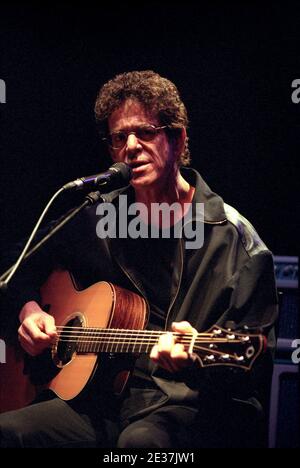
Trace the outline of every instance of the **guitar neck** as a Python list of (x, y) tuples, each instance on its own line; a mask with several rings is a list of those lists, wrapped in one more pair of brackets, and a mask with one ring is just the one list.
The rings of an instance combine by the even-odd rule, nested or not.
[[(66, 326), (62, 327), (58, 327), (58, 341), (55, 345), (55, 351), (60, 355), (60, 351), (65, 352), (72, 348), (77, 354), (96, 353), (132, 353), (137, 354), (146, 353), (150, 353), (153, 346), (157, 344), (161, 335), (167, 333), (165, 331), (98, 328), (71, 327)], [(205, 333), (198, 333), (195, 335), (191, 333), (184, 334), (172, 332), (176, 342), (183, 344), (186, 351), (191, 351), (200, 357), (203, 366), (228, 364), (249, 369), (264, 347), (264, 337), (261, 335), (252, 335), (234, 332), (230, 330), (226, 330), (217, 326), (214, 326)]]
[[(76, 328), (72, 327), (67, 331), (65, 326), (59, 337), (60, 341), (76, 341), (76, 349), (77, 353), (97, 353), (101, 352), (106, 353), (149, 353), (154, 345), (157, 344), (161, 335), (166, 333), (165, 331), (145, 330), (108, 329), (94, 328)], [(172, 333), (177, 340), (188, 346), (189, 346), (193, 339), (193, 334), (187, 334), (183, 335), (178, 333)], [(202, 335), (198, 334), (198, 341)]]

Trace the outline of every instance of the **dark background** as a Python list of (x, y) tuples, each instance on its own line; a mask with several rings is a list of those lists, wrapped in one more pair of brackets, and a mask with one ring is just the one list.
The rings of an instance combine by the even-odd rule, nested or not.
[[(4, 245), (28, 234), (46, 202), (58, 187), (74, 178), (101, 171), (109, 165), (99, 140), (94, 122), (93, 106), (99, 87), (117, 73), (137, 69), (153, 69), (175, 82), (187, 107), (190, 118), (189, 132), (193, 166), (200, 171), (213, 190), (249, 218), (275, 255), (296, 255), (298, 251), (297, 215), (298, 211), (298, 169), (300, 104), (293, 104), (291, 82), (300, 77), (300, 2), (190, 2), (127, 2), (120, 6), (111, 1), (93, 7), (88, 4), (5, 4), (0, 6), (0, 78), (6, 81), (8, 103), (0, 105), (1, 165), (0, 183), (1, 239)], [(49, 216), (54, 216), (61, 208), (60, 204)]]

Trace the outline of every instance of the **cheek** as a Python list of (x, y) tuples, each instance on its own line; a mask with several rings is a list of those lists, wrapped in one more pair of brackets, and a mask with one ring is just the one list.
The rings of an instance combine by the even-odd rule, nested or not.
[(164, 167), (166, 165), (168, 158), (168, 149), (165, 144), (161, 144), (161, 146), (160, 147), (156, 147), (152, 153), (152, 157), (156, 165), (160, 167)]
[(174, 155), (169, 146), (168, 146), (161, 149), (163, 150), (156, 155), (156, 160), (157, 164), (160, 168), (169, 167), (173, 165), (174, 163)]
[(124, 161), (124, 157), (119, 153), (114, 152), (114, 151), (111, 150), (109, 151), (110, 155), (111, 158), (114, 163), (118, 162), (122, 162)]

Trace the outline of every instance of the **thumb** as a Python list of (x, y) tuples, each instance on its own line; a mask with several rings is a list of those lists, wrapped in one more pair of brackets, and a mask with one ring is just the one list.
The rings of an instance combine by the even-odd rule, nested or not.
[(53, 317), (49, 315), (50, 316), (45, 317), (43, 321), (43, 325), (44, 331), (47, 335), (51, 337), (55, 337), (57, 335), (54, 318)]

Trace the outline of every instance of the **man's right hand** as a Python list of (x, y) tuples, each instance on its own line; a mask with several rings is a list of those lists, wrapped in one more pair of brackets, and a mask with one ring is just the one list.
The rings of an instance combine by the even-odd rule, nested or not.
[(36, 302), (30, 301), (25, 304), (21, 310), (19, 317), (21, 324), (18, 330), (19, 341), (23, 349), (32, 356), (35, 356), (41, 353), (55, 342), (57, 335), (54, 318), (50, 315), (42, 310)]

